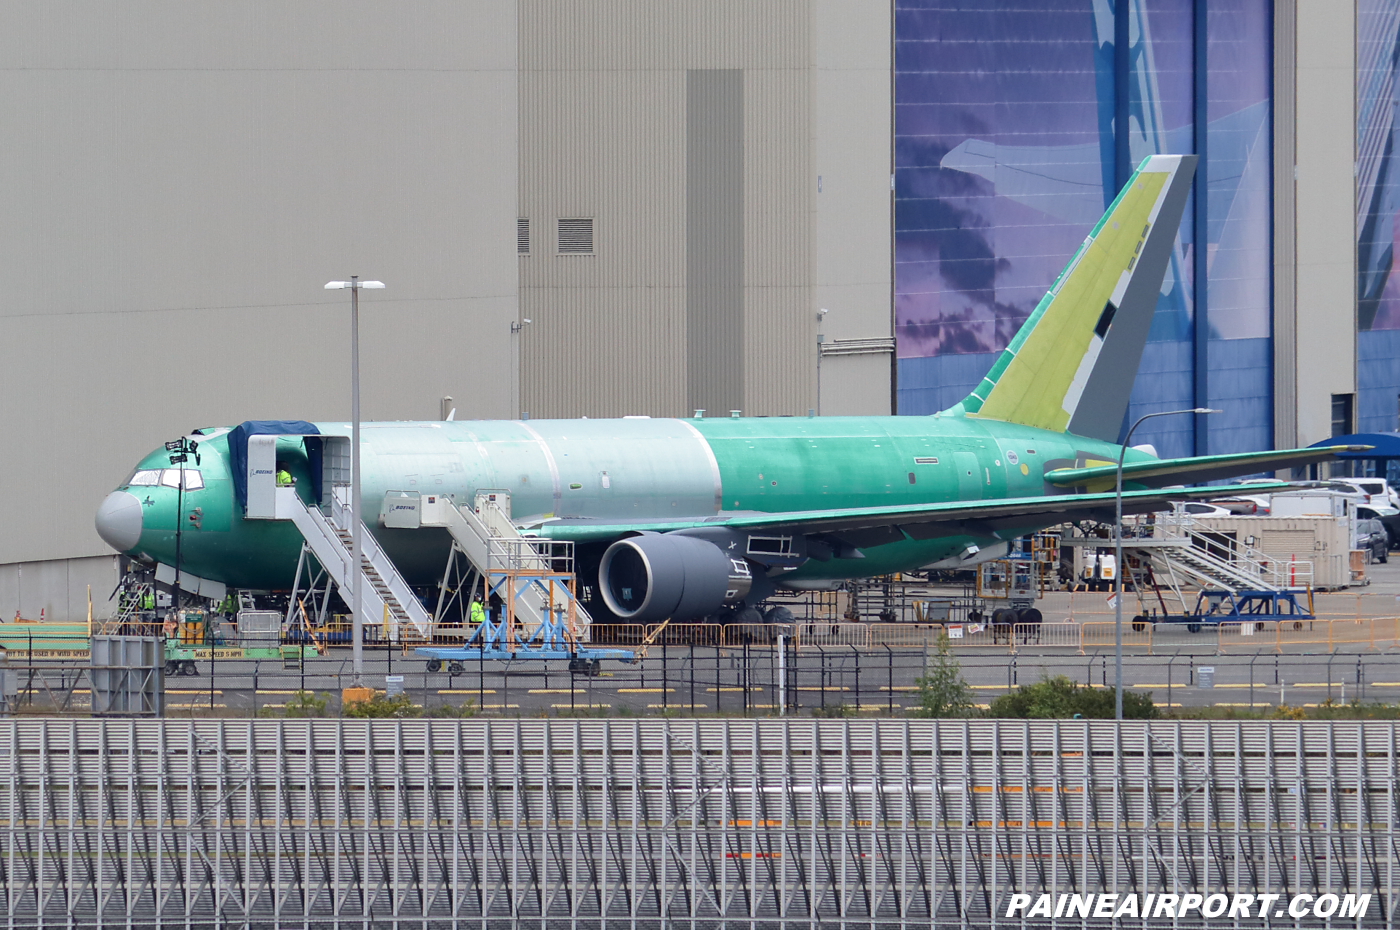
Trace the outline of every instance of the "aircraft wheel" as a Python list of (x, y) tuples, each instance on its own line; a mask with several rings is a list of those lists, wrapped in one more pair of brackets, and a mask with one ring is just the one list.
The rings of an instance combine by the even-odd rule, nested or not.
[(1197, 623), (1188, 623), (1187, 626), (1188, 632), (1193, 633), (1199, 633), (1201, 629), (1201, 624)]
[(448, 671), (450, 675), (462, 675), (465, 671), (465, 667), (463, 663), (459, 661), (454, 660), (449, 662), (448, 667)]
[(186, 661), (181, 664), (180, 674), (185, 677), (192, 677), (197, 675), (197, 668), (195, 662), (191, 661)]
[(790, 609), (782, 606), (776, 606), (768, 610), (764, 615), (764, 622), (770, 624), (790, 624), (794, 622), (794, 618)]
[(426, 661), (426, 671), (430, 673), (436, 673), (442, 670), (442, 660), (437, 658), (433, 658)]
[(729, 622), (739, 624), (760, 624), (764, 622), (763, 614), (756, 607), (750, 606), (746, 606), (736, 610)]

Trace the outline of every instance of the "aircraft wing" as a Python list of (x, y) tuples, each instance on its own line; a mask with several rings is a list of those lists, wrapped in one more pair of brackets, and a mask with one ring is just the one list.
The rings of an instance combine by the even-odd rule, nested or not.
[[(690, 520), (638, 521), (625, 524), (594, 522), (585, 518), (547, 521), (537, 531), (554, 538), (582, 541), (608, 539), (627, 532), (645, 531), (664, 532), (717, 526), (743, 532), (762, 531), (825, 536), (857, 549), (909, 539), (921, 540), (964, 535), (990, 538), (1007, 529), (1017, 536), (1033, 528), (1084, 518), (1113, 521), (1115, 497), (1112, 492), (972, 501), (958, 501), (921, 505), (853, 508), (771, 513), (728, 513)], [(1284, 482), (1236, 487), (1183, 488), (1124, 491), (1122, 511), (1126, 514), (1153, 512), (1173, 501), (1199, 499), (1244, 492), (1257, 493), (1289, 488)]]
[[(1130, 483), (1140, 487), (1157, 488), (1189, 482), (1197, 483), (1310, 464), (1330, 459), (1337, 453), (1366, 451), (1374, 447), (1359, 445), (1333, 446), (1134, 462), (1125, 464), (1123, 472), (1125, 487)], [(1097, 491), (1114, 488), (1117, 463), (1089, 467), (1057, 469), (1046, 473), (1045, 480), (1053, 486)], [(1250, 486), (1249, 493), (1260, 493), (1259, 486)], [(1223, 492), (1218, 487), (1213, 493), (1219, 495)]]

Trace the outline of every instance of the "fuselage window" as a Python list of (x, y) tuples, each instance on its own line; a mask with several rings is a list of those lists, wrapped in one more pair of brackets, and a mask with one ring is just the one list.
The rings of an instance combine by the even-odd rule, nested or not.
[[(184, 469), (184, 491), (196, 490), (203, 488), (202, 476), (198, 470)], [(162, 472), (159, 484), (163, 486), (173, 488), (179, 488), (181, 470), (177, 469), (166, 469)]]
[(128, 482), (128, 486), (154, 486), (160, 483), (161, 471), (152, 469), (154, 470), (139, 470), (134, 473)]

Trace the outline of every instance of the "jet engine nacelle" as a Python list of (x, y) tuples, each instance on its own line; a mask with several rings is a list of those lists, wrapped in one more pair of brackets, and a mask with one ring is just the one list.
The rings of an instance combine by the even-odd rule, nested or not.
[(747, 594), (753, 581), (745, 560), (729, 558), (719, 547), (706, 540), (672, 534), (647, 533), (616, 541), (604, 552), (599, 569), (599, 589), (608, 608), (622, 620), (644, 623), (671, 618), (680, 622), (707, 616), (725, 605), (741, 601)]

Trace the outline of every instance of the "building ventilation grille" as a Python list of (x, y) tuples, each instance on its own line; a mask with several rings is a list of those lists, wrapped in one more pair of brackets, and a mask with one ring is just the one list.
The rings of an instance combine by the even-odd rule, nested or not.
[(530, 237), (529, 222), (528, 218), (517, 218), (517, 250), (518, 254), (529, 254), (530, 250)]
[(594, 227), (592, 218), (560, 218), (558, 222), (558, 250), (560, 254), (592, 254), (594, 250)]

